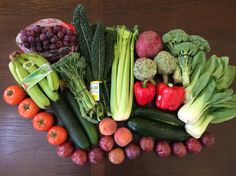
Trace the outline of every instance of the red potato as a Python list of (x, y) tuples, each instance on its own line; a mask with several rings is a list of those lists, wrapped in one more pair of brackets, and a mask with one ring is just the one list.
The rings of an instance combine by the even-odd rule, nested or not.
[(179, 157), (183, 157), (186, 156), (187, 152), (187, 150), (183, 143), (181, 142), (175, 142), (174, 144), (173, 142), (172, 148), (172, 152), (175, 156)]
[(187, 149), (189, 153), (198, 153), (202, 150), (202, 146), (200, 142), (196, 139), (191, 137), (191, 138), (188, 139), (185, 143)]
[(213, 146), (215, 142), (215, 138), (214, 135), (208, 132), (206, 132), (201, 136), (200, 140), (201, 144), (205, 147), (209, 147)]
[(102, 136), (100, 140), (99, 145), (100, 146), (102, 150), (107, 151), (108, 151), (108, 152), (112, 150), (115, 142), (112, 136)]
[(77, 164), (75, 165), (83, 166), (88, 160), (87, 154), (86, 151), (85, 151), (81, 149), (76, 149), (78, 150), (75, 150), (71, 157), (73, 163)]
[(102, 159), (103, 161), (104, 155), (104, 153), (101, 148), (97, 147), (89, 151), (89, 153), (88, 157), (90, 162), (94, 164), (96, 164), (100, 162)]
[(156, 32), (152, 31), (146, 31), (140, 34), (136, 43), (136, 50), (137, 54), (140, 58), (144, 57), (151, 58), (155, 57), (159, 51), (161, 51), (163, 47), (162, 41), (160, 37)]
[(63, 158), (71, 156), (74, 150), (74, 147), (71, 141), (66, 141), (66, 142), (58, 146), (56, 150), (57, 152), (57, 154), (58, 156)]
[(102, 135), (111, 135), (115, 133), (113, 132), (115, 132), (117, 128), (117, 124), (113, 119), (109, 118), (104, 118), (99, 124), (99, 129)]
[(125, 151), (127, 158), (132, 159), (136, 159), (140, 156), (141, 152), (141, 150), (139, 146), (135, 144), (132, 143), (128, 145), (125, 149)]
[(118, 128), (115, 133), (114, 135), (114, 139), (117, 145), (121, 146), (122, 147), (126, 146), (127, 145), (133, 140), (133, 136), (131, 132), (128, 128), (124, 127), (120, 127), (122, 128)]
[(154, 140), (150, 137), (142, 137), (139, 142), (139, 144), (142, 150), (146, 152), (151, 152), (153, 150), (154, 146)]
[(116, 148), (112, 150), (111, 150), (108, 155), (109, 161), (114, 164), (120, 164), (124, 161), (125, 157), (124, 151), (120, 148)]
[(168, 142), (164, 141), (161, 141), (157, 142), (155, 150), (157, 154), (161, 157), (167, 157), (171, 155), (171, 148)]

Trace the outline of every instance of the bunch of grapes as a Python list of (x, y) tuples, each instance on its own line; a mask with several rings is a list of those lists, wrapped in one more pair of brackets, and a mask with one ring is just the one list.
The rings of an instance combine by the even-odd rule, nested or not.
[(59, 25), (51, 26), (47, 26), (35, 25), (30, 29), (26, 29), (22, 31), (21, 39), (23, 43), (22, 44), (28, 49), (32, 51), (42, 53), (46, 53), (45, 56), (48, 53), (55, 53), (63, 49), (64, 48), (72, 47), (73, 46), (77, 46), (77, 42), (76, 35), (72, 30), (68, 29), (63, 26)]

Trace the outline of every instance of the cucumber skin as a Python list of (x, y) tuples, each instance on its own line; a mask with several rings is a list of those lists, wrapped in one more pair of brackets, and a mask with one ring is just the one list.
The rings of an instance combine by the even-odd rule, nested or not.
[(98, 142), (98, 133), (97, 129), (95, 125), (84, 118), (82, 116), (80, 112), (79, 107), (75, 99), (74, 98), (73, 94), (71, 93), (69, 89), (66, 89), (62, 92), (64, 93), (66, 98), (68, 102), (71, 107), (71, 108), (77, 117), (80, 122), (80, 123), (83, 127), (83, 128), (87, 135), (91, 144), (94, 145), (96, 145)]
[(68, 103), (60, 90), (59, 93), (60, 98), (57, 102), (53, 102), (53, 107), (57, 112), (57, 114), (60, 119), (63, 123), (69, 135), (75, 144), (77, 146), (83, 149), (85, 149), (89, 148), (90, 144), (88, 139), (84, 131), (83, 130), (81, 125), (78, 120), (76, 116), (68, 105)]
[(177, 114), (176, 114), (173, 112), (169, 112), (155, 108), (141, 107), (136, 107), (138, 108), (134, 108), (133, 112), (133, 116), (141, 117), (152, 120), (157, 121), (171, 125), (175, 126), (184, 127), (185, 125), (185, 123), (178, 119)]
[(133, 118), (131, 118), (128, 122), (128, 127), (131, 129), (135, 132), (143, 136), (148, 136), (152, 137), (157, 140), (177, 141), (182, 141), (186, 140), (189, 136), (186, 132), (185, 130), (181, 129), (178, 127), (172, 126), (159, 122), (149, 120), (141, 118), (135, 117)]

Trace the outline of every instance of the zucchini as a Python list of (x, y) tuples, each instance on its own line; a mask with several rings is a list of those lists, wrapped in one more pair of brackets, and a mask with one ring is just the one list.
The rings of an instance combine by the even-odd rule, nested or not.
[(71, 109), (61, 91), (59, 91), (59, 100), (56, 101), (58, 102), (53, 102), (53, 107), (57, 112), (57, 114), (59, 118), (63, 123), (68, 132), (69, 135), (75, 144), (77, 146), (83, 149), (87, 149), (90, 145), (89, 141), (79, 121), (76, 116)]
[(98, 143), (98, 133), (96, 127), (96, 125), (92, 123), (87, 120), (81, 115), (79, 107), (73, 95), (70, 91), (69, 89), (66, 89), (63, 91), (68, 102), (73, 111), (76, 115), (78, 119), (86, 133), (89, 139), (90, 143), (94, 145)]
[(138, 108), (134, 108), (133, 112), (133, 116), (136, 117), (141, 117), (156, 121), (157, 121), (171, 125), (175, 126), (184, 127), (185, 125), (185, 123), (178, 119), (177, 114), (175, 112), (171, 112), (162, 110), (156, 108), (140, 107), (136, 107)]
[(131, 118), (128, 122), (128, 127), (134, 131), (135, 132), (143, 136), (148, 136), (152, 137), (157, 140), (177, 141), (182, 141), (186, 140), (189, 136), (184, 129), (179, 129), (181, 128), (165, 124), (160, 122), (148, 120), (146, 119), (140, 118), (134, 117), (136, 118)]

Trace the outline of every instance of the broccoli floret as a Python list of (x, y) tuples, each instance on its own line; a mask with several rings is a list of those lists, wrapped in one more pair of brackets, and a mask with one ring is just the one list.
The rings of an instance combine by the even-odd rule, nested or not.
[(179, 44), (174, 45), (173, 50), (173, 54), (178, 57), (179, 66), (180, 66), (182, 74), (182, 82), (185, 87), (188, 85), (189, 85), (190, 81), (191, 62), (192, 57), (197, 53), (198, 49), (198, 47), (192, 43), (188, 42), (184, 42)]
[(140, 58), (136, 60), (134, 66), (134, 74), (135, 78), (141, 81), (147, 81), (151, 80), (155, 76), (157, 72), (157, 68), (156, 63), (152, 60), (148, 58)]
[(188, 38), (189, 36), (184, 30), (180, 29), (176, 29), (172, 30), (164, 34), (162, 37), (163, 42), (167, 47), (172, 54), (172, 50), (174, 45), (179, 43), (188, 41)]
[(203, 38), (203, 37), (196, 35), (191, 35), (190, 34), (189, 39), (188, 41), (196, 45), (199, 49), (200, 50), (201, 50), (205, 52), (209, 52), (210, 51), (210, 47), (208, 41)]
[(168, 84), (168, 75), (172, 73), (173, 73), (176, 68), (176, 63), (177, 59), (170, 54), (170, 53), (166, 51), (162, 51), (157, 54), (157, 55), (154, 59), (155, 63), (156, 61), (158, 73), (162, 75), (163, 77), (163, 82), (167, 84)]

